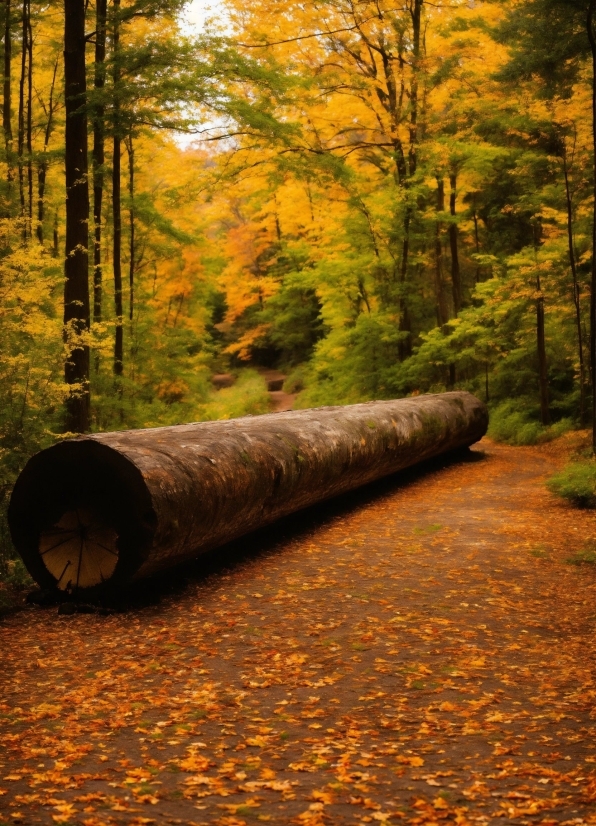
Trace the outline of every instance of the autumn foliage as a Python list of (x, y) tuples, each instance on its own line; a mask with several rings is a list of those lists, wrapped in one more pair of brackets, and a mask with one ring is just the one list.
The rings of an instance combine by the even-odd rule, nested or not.
[[(429, 3), (424, 0), (305, 3), (225, 0), (199, 33), (190, 31), (178, 0), (96, 2), (85, 5), (85, 72), (74, 98), (65, 91), (64, 7), (25, 0), (18, 8), (6, 0), (1, 25), (5, 72), (2, 99), (4, 141), (0, 141), (0, 465), (3, 502), (25, 458), (66, 429), (118, 429), (268, 411), (266, 388), (255, 369), (282, 369), (298, 406), (353, 402), (456, 388), (470, 389), (492, 405), (493, 435), (508, 442), (534, 443), (590, 420), (594, 357), (593, 163), (591, 25), (585, 26), (590, 3), (553, 0)], [(67, 250), (64, 168), (73, 159), (65, 123), (71, 117), (86, 118), (88, 166), (74, 184), (87, 183), (88, 204), (73, 221), (89, 241)], [(237, 386), (215, 392), (210, 376), (232, 372)], [(63, 288), (76, 257), (77, 298)]]

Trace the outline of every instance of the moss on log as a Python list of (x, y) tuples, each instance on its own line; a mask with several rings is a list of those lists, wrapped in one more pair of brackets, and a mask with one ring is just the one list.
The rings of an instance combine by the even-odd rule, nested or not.
[(16, 483), (9, 507), (9, 521), (13, 540), (33, 578), (43, 587), (90, 591), (144, 577), (196, 556), (291, 513), (446, 452), (471, 445), (485, 434), (488, 421), (487, 408), (470, 393), (456, 392), (398, 400), (285, 412), (232, 420), (90, 435), (63, 441), (31, 458)]

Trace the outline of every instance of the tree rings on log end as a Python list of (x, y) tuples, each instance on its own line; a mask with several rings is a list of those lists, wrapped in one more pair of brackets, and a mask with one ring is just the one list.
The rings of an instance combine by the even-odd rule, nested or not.
[(119, 553), (118, 544), (118, 535), (114, 529), (106, 526), (100, 516), (89, 508), (79, 508), (65, 512), (55, 525), (40, 532), (39, 552), (46, 568), (54, 578), (58, 589), (66, 592), (101, 585), (113, 576), (117, 565)]
[(91, 440), (82, 439), (66, 441), (41, 452), (31, 459), (16, 483), (9, 509), (9, 519), (13, 541), (31, 575), (41, 586), (67, 593), (84, 590), (90, 592), (128, 580), (146, 558), (152, 539), (155, 521), (150, 499), (140, 473), (126, 458), (111, 448)]

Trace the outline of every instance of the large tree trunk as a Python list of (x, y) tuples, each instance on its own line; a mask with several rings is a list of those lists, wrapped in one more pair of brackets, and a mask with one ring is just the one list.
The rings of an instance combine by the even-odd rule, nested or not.
[(72, 388), (67, 400), (66, 431), (82, 433), (89, 429), (89, 348), (83, 336), (89, 329), (88, 229), (89, 211), (87, 140), (87, 116), (82, 106), (86, 98), (85, 42), (85, 0), (64, 0), (65, 20), (65, 45), (64, 54), (65, 76), (65, 109), (66, 113), (65, 136), (66, 210), (66, 245), (64, 299), (64, 326), (67, 351), (65, 366), (65, 380)]
[(32, 457), (17, 481), (8, 511), (13, 540), (33, 577), (42, 585), (66, 591), (99, 588), (106, 582), (117, 585), (178, 564), (293, 512), (441, 454), (468, 446), (483, 437), (489, 420), (486, 407), (468, 392), (459, 392), (390, 401), (289, 412), (217, 422), (208, 422), (144, 430), (101, 434), (64, 441)]

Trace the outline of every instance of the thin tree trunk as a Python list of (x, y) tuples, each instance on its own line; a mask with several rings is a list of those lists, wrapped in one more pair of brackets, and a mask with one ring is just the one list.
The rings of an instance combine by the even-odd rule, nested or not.
[(56, 210), (54, 217), (53, 236), (52, 252), (52, 256), (57, 259), (59, 255), (59, 243), (58, 220), (58, 214)]
[(30, 0), (27, 0), (27, 95), (26, 118), (26, 138), (27, 160), (27, 201), (28, 233), (30, 238), (32, 236), (34, 192), (33, 171), (32, 132), (32, 108), (33, 86), (33, 40), (31, 23)]
[[(103, 104), (97, 103), (94, 109), (93, 130), (93, 204), (94, 224), (93, 317), (95, 322), (101, 321), (102, 314), (103, 273), (102, 268), (102, 212), (104, 181), (105, 143), (105, 108)], [(96, 16), (95, 63), (94, 84), (95, 92), (101, 94), (105, 84), (106, 34), (107, 0), (97, 0)]]
[[(113, 372), (117, 376), (121, 376), (123, 372), (123, 311), (122, 288), (121, 248), (122, 236), (121, 207), (121, 141), (119, 133), (120, 126), (118, 116), (117, 103), (114, 118), (113, 156), (112, 206), (113, 212), (113, 257), (114, 289), (116, 324), (115, 331)], [(120, 0), (114, 0), (114, 29), (113, 33), (114, 65), (114, 86), (116, 90), (120, 79), (118, 63), (119, 39), (119, 20)]]
[(593, 149), (593, 181), (592, 204), (593, 210), (591, 279), (590, 326), (590, 367), (592, 398), (592, 450), (596, 455), (596, 38), (594, 30), (594, 20), (596, 13), (596, 0), (590, 0), (588, 9), (587, 24), (587, 30), (592, 56), (592, 127)]
[(402, 256), (400, 276), (400, 311), (399, 328), (400, 332), (404, 334), (400, 340), (398, 346), (399, 361), (403, 361), (411, 355), (411, 321), (409, 312), (407, 291), (407, 278), (410, 237), (410, 213), (408, 209), (404, 222), (404, 236), (402, 248)]
[[(22, 218), (24, 218), (26, 213), (26, 201), (25, 192), (24, 169), (25, 127), (25, 89), (27, 76), (28, 36), (28, 24), (27, 20), (28, 10), (28, 0), (23, 0), (21, 20), (21, 68), (19, 84), (18, 134), (17, 144), (20, 212)], [(25, 237), (27, 237), (26, 229), (25, 231)]]
[(437, 200), (436, 204), (437, 218), (435, 225), (435, 281), (436, 303), (437, 321), (439, 327), (443, 327), (448, 321), (448, 311), (443, 288), (443, 251), (441, 238), (442, 224), (439, 214), (443, 212), (445, 208), (444, 189), (444, 183), (443, 178), (437, 176)]
[(462, 302), (461, 277), (460, 270), (458, 248), (458, 228), (455, 222), (456, 214), (456, 197), (457, 177), (455, 172), (451, 172), (450, 177), (450, 213), (453, 219), (449, 226), (449, 234), (451, 257), (451, 273), (454, 314), (456, 318), (461, 310)]
[(541, 411), (541, 418), (542, 424), (546, 426), (550, 424), (549, 400), (548, 391), (548, 378), (546, 354), (545, 337), (544, 300), (541, 291), (540, 277), (537, 275), (536, 282), (536, 286), (539, 296), (536, 302), (537, 320), (537, 342), (539, 366), (540, 399)]
[[(420, 70), (421, 18), (424, 0), (414, 0), (410, 9), (412, 25), (412, 72), (410, 88), (409, 147), (408, 156), (408, 179), (404, 180), (403, 184), (406, 197), (410, 179), (415, 175), (417, 168), (418, 112), (418, 74)], [(402, 247), (402, 257), (400, 279), (400, 331), (405, 334), (399, 345), (399, 356), (402, 361), (411, 355), (412, 351), (411, 332), (411, 321), (408, 303), (407, 288), (412, 212), (411, 206), (407, 205), (403, 225), (404, 237)]]
[(130, 135), (128, 142), (129, 176), (129, 195), (130, 199), (129, 216), (129, 320), (133, 322), (134, 304), (134, 286), (136, 261), (135, 256), (135, 223), (134, 200), (134, 186), (135, 182), (134, 175), (134, 148), (132, 135)]
[(420, 67), (421, 26), (422, 8), (425, 0), (413, 0), (410, 12), (412, 20), (412, 77), (410, 91), (409, 159), (409, 172), (410, 178), (415, 174), (417, 167), (418, 118), (418, 75)]
[(43, 229), (43, 225), (45, 214), (45, 189), (48, 165), (47, 154), (48, 148), (53, 126), (54, 106), (54, 91), (58, 65), (58, 61), (56, 61), (54, 68), (47, 113), (47, 121), (44, 136), (44, 144), (42, 157), (38, 166), (38, 185), (37, 236), (39, 243), (43, 245), (44, 238)]
[(544, 299), (541, 288), (540, 274), (539, 274), (537, 253), (539, 240), (538, 236), (539, 230), (536, 224), (533, 229), (534, 235), (534, 247), (536, 267), (536, 289), (537, 293), (536, 304), (536, 314), (537, 348), (539, 375), (539, 383), (541, 418), (541, 422), (545, 426), (550, 424), (550, 420), (548, 386), (548, 373), (546, 353)]
[(121, 248), (122, 235), (121, 212), (121, 140), (116, 134), (113, 139), (113, 171), (112, 194), (113, 220), (113, 261), (115, 310), (116, 320), (114, 350), (114, 359), (113, 372), (119, 377), (123, 372), (123, 306), (122, 283)]
[[(479, 255), (480, 249), (479, 237), (478, 218), (476, 207), (476, 192), (473, 195), (473, 206), (472, 213), (473, 217), (474, 229), (475, 249), (476, 255)], [(480, 281), (480, 267), (477, 262), (475, 273), (475, 282), (478, 284)]]
[(569, 177), (566, 148), (563, 148), (563, 166), (565, 185), (567, 216), (567, 228), (569, 255), (573, 286), (573, 294), (578, 342), (578, 349), (580, 376), (580, 423), (584, 426), (585, 420), (585, 369), (583, 347), (581, 312), (581, 301), (577, 270), (573, 231), (573, 208)]
[(11, 63), (12, 56), (11, 5), (11, 0), (5, 0), (4, 50), (4, 70), (3, 93), (3, 123), (8, 171), (8, 180), (12, 181), (12, 162), (13, 140), (11, 112), (12, 104)]
[(66, 210), (66, 242), (64, 304), (65, 341), (68, 346), (65, 368), (65, 379), (71, 390), (66, 403), (66, 431), (83, 432), (89, 429), (89, 348), (86, 342), (79, 340), (89, 328), (88, 228), (89, 208), (87, 145), (87, 115), (82, 107), (86, 100), (85, 31), (85, 0), (64, 0), (65, 26), (64, 58), (65, 76), (65, 111), (66, 115), (65, 134)]

